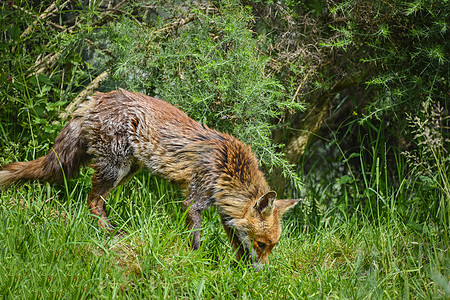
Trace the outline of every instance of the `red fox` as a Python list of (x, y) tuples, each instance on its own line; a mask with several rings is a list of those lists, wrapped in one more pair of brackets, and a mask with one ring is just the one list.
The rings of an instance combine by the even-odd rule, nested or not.
[(164, 101), (141, 94), (122, 90), (105, 93), (96, 93), (77, 108), (68, 124), (61, 131), (48, 154), (33, 161), (11, 163), (0, 168), (0, 187), (31, 180), (38, 180), (44, 182), (63, 182), (65, 178), (72, 178), (81, 167), (91, 162), (90, 166), (95, 170), (92, 180), (92, 189), (87, 200), (91, 213), (97, 216), (99, 225), (109, 230), (113, 230), (105, 212), (105, 198), (112, 189), (126, 182), (140, 169), (144, 167), (165, 178), (179, 183), (185, 194), (184, 207), (187, 211), (186, 217), (187, 225), (192, 233), (192, 247), (198, 250), (200, 243), (201, 211), (213, 205), (217, 207), (225, 230), (236, 253), (236, 259), (248, 259), (258, 268), (268, 262), (268, 257), (280, 237), (282, 215), (297, 203), (300, 199), (276, 200), (276, 193), (270, 189), (259, 166), (258, 160), (249, 147), (229, 134), (219, 132), (202, 125), (187, 116), (184, 112)]

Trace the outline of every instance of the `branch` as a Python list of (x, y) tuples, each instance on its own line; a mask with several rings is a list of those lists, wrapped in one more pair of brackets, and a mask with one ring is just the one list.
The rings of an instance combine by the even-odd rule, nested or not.
[[(46, 55), (43, 59), (38, 58), (33, 66), (32, 66), (27, 70), (30, 71), (39, 68), (37, 71), (30, 73), (27, 77), (34, 76), (44, 72), (46, 68), (52, 67), (57, 60), (63, 51), (55, 53)], [(73, 29), (76, 27), (76, 23), (74, 26), (68, 28), (55, 23), (49, 20), (45, 20), (46, 24), (50, 25), (64, 33), (68, 32), (72, 34), (74, 33)], [(26, 31), (28, 30), (27, 34), (35, 24), (39, 20), (44, 18), (48, 15), (55, 10), (56, 5), (53, 3), (44, 13), (40, 15), (36, 21), (30, 26), (28, 27)], [(110, 17), (110, 13), (103, 13), (97, 23), (104, 23)], [(127, 2), (124, 0), (112, 9), (108, 9), (111, 11), (117, 11)], [(100, 47), (90, 40), (86, 39), (89, 44), (94, 45), (98, 50)], [(114, 58), (111, 52), (105, 50), (105, 53)], [(68, 0), (60, 7), (62, 8), (70, 2), (70, 0)], [(16, 7), (23, 10), (28, 14), (32, 15), (32, 13), (25, 10), (21, 8)], [(25, 36), (25, 31), (21, 36)]]
[[(188, 16), (176, 19), (176, 20), (170, 23), (168, 23), (162, 28), (151, 32), (152, 35), (158, 34), (162, 32), (176, 29), (187, 24), (191, 22), (197, 18), (197, 14), (190, 14)], [(199, 8), (207, 14), (218, 13), (218, 11), (216, 8), (208, 6), (203, 6)]]
[(169, 23), (164, 27), (162, 28), (151, 32), (152, 35), (158, 34), (162, 32), (172, 30), (180, 27), (181, 26), (186, 24), (194, 20), (196, 18), (193, 16), (189, 16), (188, 18), (184, 19), (185, 18), (178, 19), (171, 23)]
[(62, 120), (64, 120), (68, 118), (68, 117), (81, 102), (84, 101), (87, 96), (93, 93), (94, 90), (98, 88), (99, 84), (109, 76), (109, 73), (106, 71), (104, 71), (93, 80), (83, 91), (79, 93), (76, 97), (66, 108), (65, 112), (61, 113), (59, 117)]
[(26, 77), (28, 78), (39, 74), (44, 72), (46, 68), (52, 67), (59, 57), (61, 53), (57, 52), (59, 53), (51, 53), (47, 55), (44, 58), (40, 59), (39, 56), (34, 65), (29, 68), (28, 71), (39, 68), (37, 71), (31, 73)]
[(304, 78), (301, 82), (296, 90), (296, 91), (293, 97), (292, 98), (291, 102), (294, 102), (298, 95), (298, 94), (303, 87), (306, 82), (311, 74), (315, 72), (317, 69), (317, 67), (313, 67), (315, 68), (311, 68), (307, 73)]
[(286, 155), (289, 161), (297, 163), (299, 159), (303, 154), (310, 139), (321, 126), (325, 120), (328, 115), (329, 110), (331, 105), (330, 102), (330, 98), (322, 95), (314, 107), (313, 106), (302, 120), (303, 128), (302, 133), (292, 138), (286, 148)]
[[(343, 78), (336, 83), (334, 85), (329, 91), (325, 91), (320, 94), (301, 121), (302, 133), (295, 136), (291, 139), (286, 148), (286, 153), (287, 157), (290, 162), (296, 163), (304, 152), (309, 141), (321, 127), (322, 123), (327, 119), (331, 105), (331, 100), (340, 92), (345, 89), (355, 85), (368, 75), (368, 71), (354, 73)], [(303, 82), (299, 85), (303, 85)]]
[[(42, 14), (38, 16), (34, 22), (24, 30), (24, 31), (20, 36), (21, 39), (28, 35), (40, 20), (45, 18), (50, 15), (54, 12), (58, 10), (58, 8), (61, 9), (67, 5), (71, 0), (68, 0), (58, 7), (55, 2), (50, 5)], [(17, 9), (19, 9), (29, 14), (31, 14), (31, 13), (22, 8), (15, 5), (13, 7)]]

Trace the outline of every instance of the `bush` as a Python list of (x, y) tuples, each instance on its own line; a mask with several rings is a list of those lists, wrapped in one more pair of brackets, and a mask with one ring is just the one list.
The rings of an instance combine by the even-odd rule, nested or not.
[[(289, 93), (272, 75), (266, 73), (266, 65), (270, 58), (258, 52), (258, 41), (250, 29), (253, 20), (250, 11), (235, 1), (221, 5), (217, 8), (181, 5), (169, 2), (154, 9), (150, 5), (145, 14), (135, 17), (132, 13), (134, 9), (143, 9), (132, 2), (113, 20), (103, 24), (104, 15), (100, 7), (80, 7), (72, 13), (80, 20), (72, 28), (72, 33), (58, 31), (58, 27), (46, 31), (40, 39), (41, 50), (21, 62), (27, 66), (33, 66), (33, 57), (41, 57), (48, 52), (58, 52), (58, 63), (48, 66), (51, 72), (43, 72), (37, 75), (23, 71), (14, 76), (24, 81), (13, 84), (28, 87), (35, 81), (36, 89), (31, 93), (15, 89), (16, 98), (26, 98), (28, 107), (34, 111), (27, 122), (26, 130), (45, 131), (53, 133), (60, 128), (59, 124), (48, 127), (53, 121), (57, 120), (61, 109), (81, 86), (85, 86), (103, 71), (107, 71), (110, 78), (100, 86), (99, 90), (111, 90), (119, 87), (142, 92), (168, 101), (183, 109), (187, 114), (205, 125), (230, 133), (252, 146), (267, 171), (280, 167), (285, 176), (293, 182), (295, 187), (300, 188), (300, 181), (277, 144), (272, 141), (271, 135), (277, 121), (285, 110), (302, 109), (299, 104), (291, 102)], [(10, 34), (8, 48), (21, 46), (21, 50), (36, 46), (34, 42), (20, 39), (16, 40)], [(10, 114), (20, 114), (15, 103), (4, 93), (2, 102), (10, 104), (13, 110)], [(7, 18), (18, 18), (19, 10), (11, 10)], [(35, 28), (42, 33), (49, 25), (42, 21), (42, 28)], [(31, 19), (23, 20), (23, 28), (30, 24)], [(46, 137), (38, 135), (35, 146)], [(170, 13), (169, 21), (158, 16)], [(8, 120), (8, 126), (15, 126)]]

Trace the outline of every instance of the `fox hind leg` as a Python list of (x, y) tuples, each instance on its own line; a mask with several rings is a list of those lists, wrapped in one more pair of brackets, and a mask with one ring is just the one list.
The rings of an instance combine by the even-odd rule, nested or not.
[(109, 220), (105, 211), (106, 207), (105, 199), (106, 199), (111, 190), (118, 186), (127, 182), (141, 167), (128, 161), (126, 163), (122, 162), (119, 166), (108, 161), (100, 161), (102, 160), (96, 162), (93, 167), (96, 171), (92, 178), (92, 189), (87, 200), (89, 208), (92, 214), (98, 217), (98, 225), (103, 228), (108, 230), (113, 231), (114, 229)]
[(113, 228), (110, 223), (107, 217), (105, 210), (106, 207), (104, 198), (105, 199), (109, 193), (114, 187), (113, 182), (103, 180), (101, 173), (95, 173), (92, 178), (92, 189), (89, 195), (87, 200), (90, 211), (92, 214), (98, 217), (98, 225), (103, 228), (113, 230)]

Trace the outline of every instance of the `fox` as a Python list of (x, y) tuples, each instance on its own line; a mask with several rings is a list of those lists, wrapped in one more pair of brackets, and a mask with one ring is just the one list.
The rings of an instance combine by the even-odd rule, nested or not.
[(91, 214), (97, 218), (100, 227), (112, 233), (114, 229), (107, 217), (105, 200), (112, 189), (129, 181), (142, 167), (154, 174), (179, 184), (183, 192), (186, 223), (190, 234), (190, 245), (195, 251), (201, 244), (201, 225), (202, 211), (213, 206), (217, 208), (221, 221), (238, 261), (242, 259), (250, 262), (258, 269), (266, 265), (273, 248), (280, 239), (283, 214), (297, 204), (301, 199), (278, 199), (275, 191), (271, 190), (260, 167), (259, 162), (249, 146), (227, 133), (219, 132), (195, 121), (181, 110), (165, 101), (135, 92), (121, 89), (105, 93), (97, 92), (81, 103), (73, 113), (70, 120), (57, 136), (48, 154), (32, 161), (11, 163), (0, 167), (0, 184), (3, 188), (33, 180), (42, 182), (61, 183), (76, 176), (81, 168), (88, 165), (94, 170), (91, 180), (93, 185), (86, 201)]

